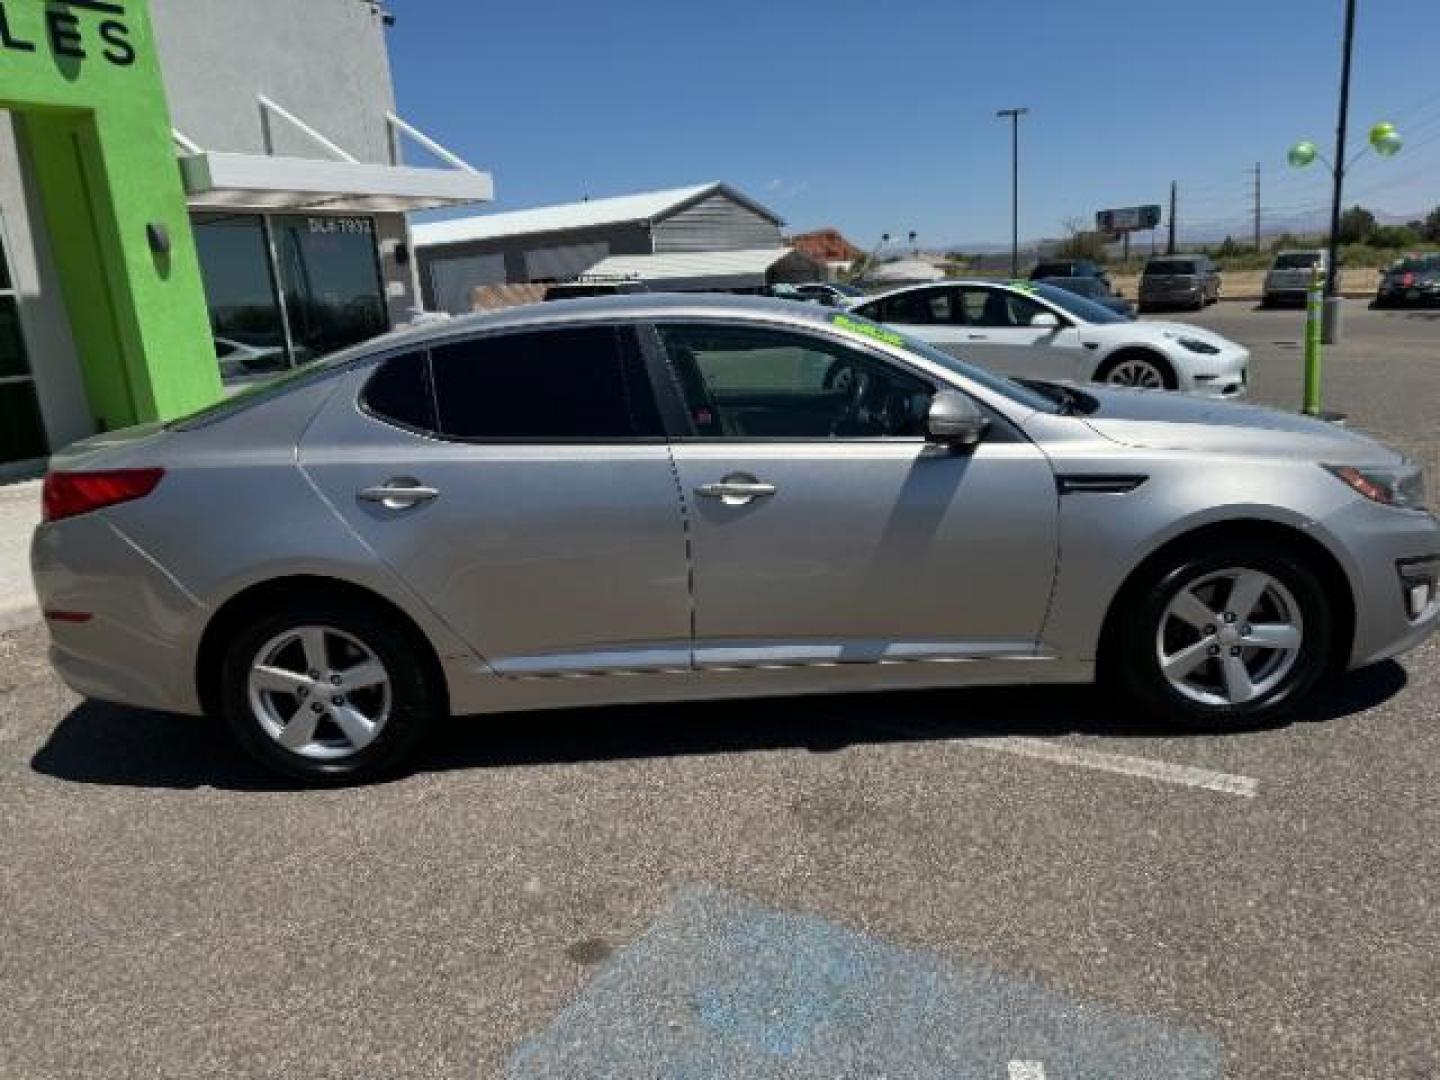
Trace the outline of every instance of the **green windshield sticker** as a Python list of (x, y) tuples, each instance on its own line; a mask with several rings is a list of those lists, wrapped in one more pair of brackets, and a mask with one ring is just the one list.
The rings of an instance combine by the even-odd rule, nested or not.
[(1011, 288), (1021, 292), (1032, 293), (1035, 291), (1033, 284), (1025, 280), (1013, 280), (1008, 283)]
[(905, 338), (899, 334), (869, 322), (855, 319), (843, 314), (836, 314), (831, 319), (831, 324), (840, 329), (845, 330), (894, 346), (904, 346)]

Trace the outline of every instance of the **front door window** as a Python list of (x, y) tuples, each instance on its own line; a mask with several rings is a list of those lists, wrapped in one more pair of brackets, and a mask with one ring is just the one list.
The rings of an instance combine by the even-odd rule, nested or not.
[(44, 457), (48, 451), (48, 444), (41, 418), (28, 356), (20, 324), (18, 301), (3, 242), (0, 236), (0, 463), (29, 460)]

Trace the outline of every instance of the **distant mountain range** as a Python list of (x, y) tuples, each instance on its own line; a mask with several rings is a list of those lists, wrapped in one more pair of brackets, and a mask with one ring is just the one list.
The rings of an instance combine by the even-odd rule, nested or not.
[[(1262, 213), (1262, 239), (1272, 239), (1286, 233), (1297, 234), (1325, 233), (1329, 226), (1329, 210), (1324, 209), (1297, 214)], [(1183, 214), (1179, 223), (1178, 238), (1188, 244), (1219, 244), (1229, 235), (1242, 244), (1252, 236), (1252, 227), (1238, 221), (1230, 228), (1186, 229)], [(926, 245), (929, 250), (985, 255), (1009, 253), (1009, 242), (961, 242)], [(1382, 225), (1403, 225), (1416, 220), (1423, 220), (1431, 209), (1404, 213), (1395, 213), (1368, 207)], [(1021, 240), (1021, 249), (1031, 251), (1060, 243), (1063, 237)], [(1131, 242), (1133, 250), (1149, 249), (1150, 232), (1132, 234)], [(1162, 244), (1167, 236), (1164, 225), (1155, 231), (1156, 244)], [(1346, 208), (1355, 205), (1355, 201), (1345, 200)]]

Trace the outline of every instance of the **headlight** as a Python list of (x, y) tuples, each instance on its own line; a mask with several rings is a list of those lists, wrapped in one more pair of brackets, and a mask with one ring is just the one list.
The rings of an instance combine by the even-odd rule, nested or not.
[(1205, 341), (1189, 337), (1178, 337), (1176, 342), (1184, 348), (1192, 352), (1204, 355), (1214, 355), (1222, 351), (1217, 347)]
[(1348, 466), (1328, 465), (1324, 466), (1329, 472), (1359, 494), (1372, 501), (1390, 506), (1409, 509), (1424, 508), (1426, 496), (1423, 470), (1413, 465), (1407, 464), (1395, 467), (1373, 466)]

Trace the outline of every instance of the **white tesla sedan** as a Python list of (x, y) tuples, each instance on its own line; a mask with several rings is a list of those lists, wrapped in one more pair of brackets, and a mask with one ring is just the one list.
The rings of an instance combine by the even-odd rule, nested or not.
[(1045, 284), (1024, 282), (949, 281), (901, 288), (869, 299), (851, 308), (856, 314), (890, 325), (954, 355), (1015, 378), (1107, 383), (1126, 386), (1187, 391), (1213, 397), (1240, 398), (1246, 393), (1249, 350), (1204, 328), (1178, 323), (1128, 319), (1085, 298)]

